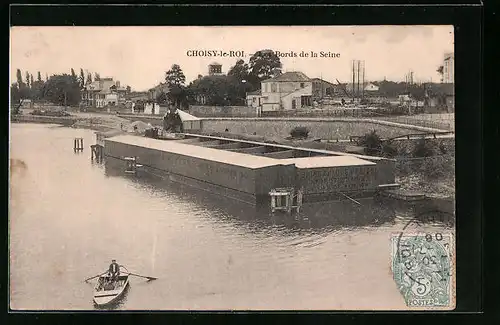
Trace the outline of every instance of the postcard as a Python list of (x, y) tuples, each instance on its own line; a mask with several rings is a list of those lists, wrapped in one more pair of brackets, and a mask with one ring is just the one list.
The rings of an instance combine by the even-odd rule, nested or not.
[(382, 26), (316, 26), (10, 27), (10, 136), (9, 295), (11, 311), (78, 310), (197, 310), (453, 310), (455, 306), (455, 142), (454, 41), (453, 26), (444, 25)]

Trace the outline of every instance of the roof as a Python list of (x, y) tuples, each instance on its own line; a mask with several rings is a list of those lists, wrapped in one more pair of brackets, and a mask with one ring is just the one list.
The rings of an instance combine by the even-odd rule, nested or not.
[(129, 135), (120, 135), (115, 137), (107, 138), (106, 141), (108, 141), (143, 147), (176, 154), (180, 155), (189, 156), (197, 158), (251, 169), (255, 169), (282, 164), (280, 160), (271, 158), (240, 153), (187, 144), (174, 141), (168, 141)]
[(302, 158), (282, 159), (281, 161), (289, 163), (293, 163), (298, 168), (326, 168), (333, 167), (356, 166), (375, 166), (376, 163), (371, 162), (358, 158), (351, 156), (320, 156), (316, 157), (306, 157)]
[(290, 72), (286, 72), (276, 77), (262, 81), (263, 82), (298, 82), (311, 81), (304, 73), (296, 71), (292, 71)]
[(208, 65), (212, 66), (213, 65), (221, 66), (223, 65), (217, 62), (213, 62)]
[(321, 82), (326, 83), (333, 86), (337, 86), (337, 85), (323, 79), (319, 78), (312, 78), (311, 80), (314, 82)]
[[(359, 87), (360, 91), (371, 85), (376, 86), (379, 90), (380, 88), (380, 86), (375, 84), (372, 82), (367, 82), (365, 81), (364, 83), (362, 82), (359, 83)], [(345, 85), (345, 89), (349, 91), (352, 91), (354, 86), (354, 90), (357, 91), (358, 87), (358, 83), (356, 81), (353, 86), (352, 82), (350, 83), (342, 84)]]
[(255, 91), (249, 92), (248, 91), (247, 96), (250, 95), (261, 95), (261, 91), (260, 89)]
[[(179, 109), (176, 109), (176, 111), (179, 115), (180, 118), (182, 122), (187, 121), (196, 121), (201, 119), (190, 114)], [(168, 113), (169, 115), (169, 110), (167, 110), (163, 117), (167, 116)]]
[(86, 86), (86, 90), (100, 91), (104, 89), (108, 89), (113, 86), (115, 86), (115, 81), (107, 79), (102, 79), (99, 81), (94, 81), (90, 84)]
[(159, 90), (168, 92), (169, 91), (169, 87), (167, 83), (161, 83), (152, 88), (148, 90), (149, 92)]
[(181, 110), (178, 109), (177, 111), (179, 115), (179, 116), (183, 122), (186, 121), (191, 121), (200, 120), (200, 118), (198, 118)]

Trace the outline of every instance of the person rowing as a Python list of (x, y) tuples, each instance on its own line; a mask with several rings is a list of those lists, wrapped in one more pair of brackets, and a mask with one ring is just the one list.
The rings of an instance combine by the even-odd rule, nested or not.
[(110, 280), (111, 282), (115, 282), (118, 278), (120, 274), (120, 266), (117, 264), (115, 259), (113, 259), (112, 262), (109, 267), (109, 274)]

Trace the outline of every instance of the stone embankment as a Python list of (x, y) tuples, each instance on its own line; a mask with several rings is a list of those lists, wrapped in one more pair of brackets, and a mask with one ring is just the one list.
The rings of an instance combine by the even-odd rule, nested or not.
[(123, 128), (129, 125), (131, 122), (130, 120), (113, 115), (99, 115), (88, 113), (82, 113), (80, 114), (73, 114), (69, 116), (53, 117), (55, 116), (29, 115), (15, 115), (11, 116), (11, 122), (16, 123), (35, 123), (58, 124), (65, 126), (68, 126), (76, 128), (86, 128), (101, 131), (106, 131)]

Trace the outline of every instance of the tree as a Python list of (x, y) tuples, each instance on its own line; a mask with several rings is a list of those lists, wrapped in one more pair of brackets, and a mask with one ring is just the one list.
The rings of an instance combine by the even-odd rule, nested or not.
[(20, 91), (17, 83), (13, 83), (11, 86), (10, 92), (11, 96), (11, 103), (19, 103), (21, 98), (20, 95)]
[(81, 68), (80, 71), (80, 75), (79, 80), (80, 84), (80, 88), (83, 88), (85, 85), (85, 76), (83, 68)]
[(232, 76), (241, 81), (242, 80), (246, 80), (248, 76), (248, 65), (243, 61), (245, 60), (239, 59), (233, 67), (231, 67), (228, 73), (228, 76)]
[(309, 130), (307, 127), (299, 126), (297, 126), (290, 131), (290, 136), (294, 139), (304, 139), (308, 137), (310, 131)]
[(440, 65), (436, 71), (440, 75), (441, 81), (442, 82), (443, 82), (444, 76), (444, 66), (441, 65), (441, 67)]
[(156, 101), (160, 104), (166, 104), (169, 99), (168, 95), (164, 92), (159, 93), (156, 97)]
[(173, 64), (170, 70), (166, 71), (165, 80), (169, 88), (168, 97), (171, 102), (175, 103), (175, 105), (178, 109), (180, 107), (181, 103), (186, 101), (186, 91), (184, 86), (185, 80), (185, 76), (182, 70), (179, 65)]
[(176, 108), (180, 108), (182, 105), (186, 103), (187, 96), (186, 87), (185, 87), (181, 85), (177, 85), (173, 84), (169, 89), (167, 96), (170, 102), (174, 103), (174, 104)]
[(53, 103), (59, 105), (77, 105), (80, 101), (81, 97), (80, 90), (80, 85), (76, 79), (70, 75), (64, 74), (62, 75), (55, 75), (51, 76), (49, 80), (45, 84), (43, 88), (43, 94), (44, 98)]
[(76, 79), (76, 74), (73, 68), (71, 68), (71, 77), (72, 77)]
[(253, 54), (249, 61), (249, 75), (256, 77), (260, 81), (271, 78), (275, 77), (281, 74), (281, 70), (282, 66), (280, 59), (274, 51), (270, 50), (260, 50)]
[(26, 85), (29, 89), (30, 85), (30, 75), (28, 71), (26, 71), (25, 80), (26, 78)]
[(91, 84), (92, 82), (92, 75), (90, 71), (87, 76), (86, 84)]
[(358, 144), (361, 146), (365, 147), (365, 153), (369, 155), (380, 154), (382, 150), (382, 143), (381, 139), (374, 129), (372, 132), (366, 134), (361, 138), (359, 139)]
[(33, 90), (34, 84), (34, 79), (32, 74), (30, 74), (30, 85)]
[(94, 75), (94, 79), (95, 81), (99, 81), (100, 79), (100, 74), (99, 73), (95, 73)]
[(127, 86), (126, 89), (127, 94), (130, 94), (131, 92), (131, 87), (129, 86)]
[(45, 81), (47, 82), (49, 80), (48, 75), (46, 72)]
[(17, 84), (19, 88), (23, 83), (22, 74), (20, 69), (17, 69), (16, 75), (17, 79)]
[(188, 88), (187, 97), (199, 102), (201, 100), (203, 104), (212, 105), (219, 105), (223, 106), (228, 105), (243, 105), (245, 102), (246, 93), (250, 88), (252, 86), (239, 80), (233, 76), (207, 76), (193, 81)]
[(423, 138), (422, 138), (420, 139), (419, 139), (412, 151), (412, 156), (417, 158), (428, 157), (436, 155), (437, 151), (438, 151), (436, 147), (432, 142), (427, 139)]
[(171, 65), (171, 69), (166, 72), (166, 74), (165, 78), (166, 82), (169, 87), (175, 85), (179, 86), (183, 86), (185, 82), (185, 76), (182, 70), (179, 65), (175, 64)]
[(37, 74), (37, 79), (36, 81), (32, 81), (31, 90), (31, 97), (34, 99), (38, 99), (38, 100), (43, 98), (43, 88), (44, 82), (42, 79), (40, 71), (38, 71)]

